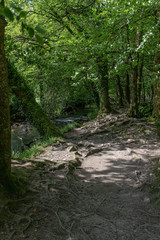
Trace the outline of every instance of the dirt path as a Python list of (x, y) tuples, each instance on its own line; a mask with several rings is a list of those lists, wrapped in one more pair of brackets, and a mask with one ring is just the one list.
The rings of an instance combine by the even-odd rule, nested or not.
[[(135, 240), (160, 240), (160, 214), (159, 210), (155, 208), (152, 198), (142, 185), (150, 183), (152, 176), (149, 171), (151, 167), (151, 159), (160, 157), (160, 139), (154, 126), (141, 120), (127, 118), (124, 114), (117, 115), (109, 115), (102, 119), (90, 122), (88, 125), (72, 131), (66, 135), (67, 143), (58, 143), (54, 146), (50, 147), (47, 151), (37, 158), (38, 163), (33, 175), (33, 171), (30, 172), (30, 178), (32, 179), (31, 190), (24, 199), (20, 199), (16, 202), (16, 206), (12, 208), (10, 221), (6, 223), (1, 232), (0, 240), (6, 240), (10, 239), (17, 240), (23, 239), (34, 240)], [(70, 175), (76, 163), (78, 166), (81, 161), (81, 165)], [(25, 162), (24, 167), (29, 166)]]

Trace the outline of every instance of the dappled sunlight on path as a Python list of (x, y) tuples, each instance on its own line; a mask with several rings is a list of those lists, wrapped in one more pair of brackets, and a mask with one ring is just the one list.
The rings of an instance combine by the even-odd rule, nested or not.
[[(160, 240), (160, 214), (158, 209), (154, 205), (152, 197), (143, 186), (152, 182), (152, 175), (150, 172), (152, 165), (151, 159), (159, 158), (160, 154), (160, 140), (153, 125), (137, 119), (129, 119), (123, 115), (109, 115), (105, 118), (92, 121), (87, 125), (72, 131), (66, 135), (67, 143), (63, 142), (46, 149), (46, 151), (32, 161), (44, 161), (45, 165), (35, 169), (34, 175), (30, 174), (32, 181), (32, 190), (25, 200), (20, 203), (18, 210), (18, 216), (22, 216), (17, 222), (17, 209), (15, 212), (15, 217), (9, 225), (14, 231), (9, 230), (9, 235), (2, 236), (2, 240), (19, 240), (24, 238), (30, 240), (121, 240)], [(59, 168), (55, 166), (62, 161)], [(17, 227), (21, 227), (21, 231), (17, 231)], [(75, 160), (79, 162), (75, 166)]]

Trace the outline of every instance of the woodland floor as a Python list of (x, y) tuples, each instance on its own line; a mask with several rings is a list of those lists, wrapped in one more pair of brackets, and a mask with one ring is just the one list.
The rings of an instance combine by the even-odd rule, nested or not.
[(111, 114), (98, 120), (94, 120), (82, 127), (73, 130), (65, 135), (66, 142), (59, 142), (47, 148), (44, 153), (34, 159), (25, 162), (13, 161), (13, 167), (19, 169), (23, 170), (30, 182), (30, 189), (24, 198), (15, 200), (10, 209), (10, 218), (0, 230), (0, 240), (20, 240), (24, 239), (33, 240), (160, 240), (160, 212), (155, 206), (152, 196), (144, 186), (150, 184), (153, 176), (150, 171), (152, 167), (152, 159), (160, 157), (160, 139), (156, 127), (152, 124), (146, 122), (142, 119), (127, 118), (125, 114), (120, 113), (118, 114)]

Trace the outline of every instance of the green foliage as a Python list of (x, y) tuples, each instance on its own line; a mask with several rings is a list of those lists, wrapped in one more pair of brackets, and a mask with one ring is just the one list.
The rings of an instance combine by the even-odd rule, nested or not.
[[(144, 71), (146, 92), (150, 94), (151, 89), (150, 76), (150, 64), (153, 59), (152, 53), (155, 51), (156, 41), (156, 35), (155, 22), (153, 16), (147, 16), (150, 6), (149, 1), (142, 1), (128, 4), (123, 1), (116, 2), (112, 1), (107, 1), (101, 4), (100, 1), (87, 5), (86, 1), (77, 2), (69, 1), (51, 1), (47, 1), (33, 1), (30, 4), (22, 2), (16, 4), (16, 0), (11, 6), (14, 10), (22, 23), (22, 27), (24, 36), (13, 45), (11, 41), (7, 44), (12, 50), (8, 49), (8, 53), (10, 57), (16, 64), (19, 70), (30, 85), (36, 96), (37, 100), (49, 114), (54, 116), (62, 114), (65, 109), (69, 108), (73, 108), (83, 100), (85, 104), (97, 102), (97, 95), (100, 94), (100, 77), (98, 73), (97, 60), (103, 54), (102, 61), (108, 59), (109, 65), (109, 93), (115, 97), (117, 91), (116, 86), (115, 77), (117, 73), (121, 75), (123, 89), (125, 85), (125, 76), (126, 72), (130, 72), (130, 54), (135, 50), (139, 55), (144, 57), (145, 61)], [(16, 27), (11, 24), (7, 27), (9, 36), (10, 30), (15, 33), (15, 38), (19, 28), (19, 24)], [(141, 41), (136, 45), (134, 41), (134, 37), (137, 31), (142, 32)], [(147, 108), (142, 107), (141, 111), (143, 115), (147, 115)], [(137, 54), (133, 60), (136, 65), (138, 61)], [(143, 5), (143, 10), (139, 16), (139, 10)], [(150, 54), (150, 62), (148, 62), (148, 54)], [(29, 39), (24, 34), (29, 34)]]
[(76, 123), (71, 123), (66, 125), (60, 129), (61, 134), (63, 134), (69, 131), (78, 126), (78, 124)]
[(35, 37), (38, 43), (42, 45), (44, 44), (43, 38), (38, 34), (35, 34)]
[(88, 120), (92, 120), (96, 118), (98, 115), (99, 111), (98, 107), (97, 109), (95, 105), (95, 110), (92, 111), (87, 114)]
[(27, 18), (26, 17), (28, 13), (28, 12), (22, 10), (21, 12), (20, 10), (19, 19), (23, 18)]
[(20, 159), (24, 160), (29, 159), (39, 154), (44, 151), (42, 146), (38, 144), (35, 145), (30, 148), (26, 150), (22, 153), (16, 152), (18, 153), (13, 153), (12, 156), (13, 159)]
[[(41, 153), (46, 149), (44, 148), (53, 144), (58, 141), (64, 142), (65, 141), (61, 138), (53, 137), (50, 138), (45, 138), (37, 142), (35, 145), (21, 153), (17, 152), (18, 153), (12, 153), (12, 157), (13, 159), (17, 159), (26, 160), (32, 158)], [(71, 123), (73, 124), (68, 124), (61, 128), (60, 130), (61, 134), (63, 134), (69, 131), (78, 126), (78, 124), (76, 123)]]
[(47, 32), (45, 30), (38, 25), (35, 27), (35, 30), (41, 34), (45, 34)]
[(14, 20), (14, 16), (12, 12), (8, 7), (4, 7), (0, 6), (0, 15), (1, 15), (8, 18), (11, 22), (12, 21)]
[(159, 129), (160, 127), (160, 121), (156, 121), (155, 124)]
[(51, 145), (57, 141), (65, 141), (61, 138), (57, 138), (51, 137), (52, 138), (44, 139), (42, 140), (37, 142), (35, 145), (30, 148), (26, 150), (22, 153), (18, 153), (18, 152), (14, 154), (13, 152), (12, 157), (13, 159), (17, 159), (26, 160), (32, 158), (41, 153), (44, 152), (44, 148), (50, 145)]
[(152, 115), (153, 107), (153, 106), (151, 102), (147, 103), (147, 102), (139, 106), (139, 112), (141, 117), (148, 117)]

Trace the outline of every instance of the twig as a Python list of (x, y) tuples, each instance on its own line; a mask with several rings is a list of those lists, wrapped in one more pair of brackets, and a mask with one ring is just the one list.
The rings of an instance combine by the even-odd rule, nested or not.
[(62, 229), (68, 232), (69, 232), (63, 225), (57, 212), (55, 210), (55, 214), (57, 218)]
[(94, 214), (98, 209), (103, 203), (106, 199), (105, 197), (96, 208), (94, 211)]
[(13, 235), (17, 232), (16, 231), (10, 232), (8, 224), (5, 224), (6, 232), (7, 230), (8, 238), (9, 240), (12, 239)]
[(32, 219), (29, 217), (27, 226), (23, 229), (23, 233), (27, 230), (32, 222)]
[(72, 229), (75, 222), (74, 220), (71, 224), (71, 225), (69, 228), (70, 233)]
[(9, 240), (13, 238), (13, 237), (16, 232), (17, 231), (13, 231), (13, 232), (9, 234), (9, 237), (8, 235)]
[(81, 228), (80, 229), (85, 236), (90, 240), (92, 240), (86, 232)]
[(154, 236), (157, 234), (152, 233), (147, 229), (145, 229), (145, 232), (149, 234), (149, 235), (153, 237)]
[(139, 209), (137, 210), (148, 215), (152, 217), (160, 217), (160, 215), (154, 215), (144, 211), (144, 210)]
[(47, 216), (48, 218), (48, 214), (44, 216), (35, 220), (36, 221), (41, 221), (41, 220), (46, 218)]

